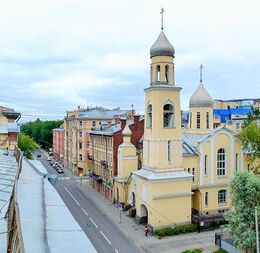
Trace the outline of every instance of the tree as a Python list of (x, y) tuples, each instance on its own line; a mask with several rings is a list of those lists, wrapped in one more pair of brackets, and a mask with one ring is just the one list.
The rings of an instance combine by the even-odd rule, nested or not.
[(24, 154), (27, 159), (31, 159), (32, 157), (32, 155), (37, 148), (38, 146), (36, 142), (27, 135), (25, 135), (21, 133), (19, 133), (18, 138), (18, 146)]
[(242, 131), (240, 134), (240, 138), (242, 142), (243, 148), (245, 150), (249, 153), (246, 157), (247, 162), (249, 163), (251, 168), (254, 173), (259, 174), (260, 174), (260, 110), (257, 108), (253, 109), (252, 109), (251, 113), (249, 113), (247, 118), (244, 122), (243, 129), (242, 127)]
[(241, 174), (236, 174), (232, 180), (230, 185), (231, 189), (231, 209), (225, 213), (225, 218), (229, 223), (225, 226), (232, 237), (233, 237), (235, 246), (245, 250), (256, 249), (256, 243), (255, 220), (255, 207), (260, 208), (260, 178), (252, 173), (243, 173)]

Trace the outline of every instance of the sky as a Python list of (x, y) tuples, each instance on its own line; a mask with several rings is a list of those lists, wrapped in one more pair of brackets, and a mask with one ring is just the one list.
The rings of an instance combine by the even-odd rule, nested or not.
[(12, 108), (22, 113), (22, 122), (39, 118), (43, 120), (62, 119), (68, 111), (76, 109), (77, 107), (98, 106), (113, 108), (131, 109), (132, 103), (137, 112), (144, 113), (144, 88), (148, 87), (150, 82), (150, 48), (160, 33), (161, 20), (160, 11), (164, 7), (164, 32), (175, 49), (175, 73), (176, 85), (182, 87), (181, 96), (181, 109), (188, 109), (189, 99), (199, 83), (199, 66), (203, 63), (203, 83), (214, 99), (260, 98), (260, 0), (211, 0), (142, 0), (101, 0), (97, 1), (83, 0), (14, 0), (8, 1), (0, 0), (0, 105)]

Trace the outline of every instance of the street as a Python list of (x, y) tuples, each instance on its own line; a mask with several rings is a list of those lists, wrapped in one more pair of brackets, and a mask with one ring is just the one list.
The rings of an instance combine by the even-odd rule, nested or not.
[(106, 216), (94, 202), (81, 190), (76, 182), (64, 174), (58, 174), (55, 170), (50, 164), (47, 160), (45, 152), (41, 150), (41, 158), (38, 158), (46, 168), (49, 173), (54, 173), (58, 175), (59, 179), (55, 187), (57, 191), (75, 219), (84, 231), (98, 252), (103, 253), (122, 253), (138, 253), (143, 251), (136, 246), (117, 226), (110, 218)]

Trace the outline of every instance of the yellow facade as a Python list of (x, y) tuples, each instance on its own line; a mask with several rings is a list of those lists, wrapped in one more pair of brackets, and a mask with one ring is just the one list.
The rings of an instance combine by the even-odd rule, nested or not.
[(190, 104), (191, 123), (187, 129), (181, 129), (180, 87), (175, 86), (174, 75), (174, 49), (167, 39), (162, 31), (158, 39), (150, 50), (151, 56), (151, 79), (150, 86), (145, 89), (145, 127), (143, 141), (143, 166), (138, 170), (135, 156), (136, 152), (135, 147), (127, 145), (127, 139), (120, 145), (118, 158), (119, 174), (115, 179), (115, 193), (118, 201), (131, 206), (130, 211), (134, 209), (136, 214), (136, 219), (141, 223), (147, 223), (152, 229), (156, 228), (188, 223), (192, 220), (192, 213), (209, 216), (222, 213), (230, 207), (229, 192), (229, 184), (230, 180), (236, 172), (244, 171), (244, 155), (240, 141), (233, 131), (223, 126), (213, 130), (213, 100), (201, 81), (197, 89), (191, 97)]

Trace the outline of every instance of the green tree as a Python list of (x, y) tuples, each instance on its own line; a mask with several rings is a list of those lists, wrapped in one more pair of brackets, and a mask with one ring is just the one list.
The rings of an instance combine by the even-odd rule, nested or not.
[(32, 157), (32, 155), (37, 148), (38, 146), (36, 142), (27, 135), (20, 133), (19, 132), (18, 139), (18, 146), (20, 149), (24, 154), (26, 158), (31, 159)]
[(21, 128), (21, 132), (27, 135), (28, 135), (39, 144), (42, 148), (47, 149), (51, 148), (52, 146), (52, 129), (59, 127), (63, 122), (64, 121), (42, 121), (39, 119), (35, 120), (37, 121), (27, 123), (22, 125)]
[(260, 207), (260, 178), (252, 173), (243, 173), (241, 174), (236, 174), (232, 180), (230, 185), (231, 189), (231, 204), (232, 208), (227, 212), (225, 214), (225, 218), (229, 223), (225, 226), (232, 237), (233, 237), (235, 246), (245, 250), (256, 249), (256, 240), (255, 223), (255, 219), (254, 215), (256, 206)]

